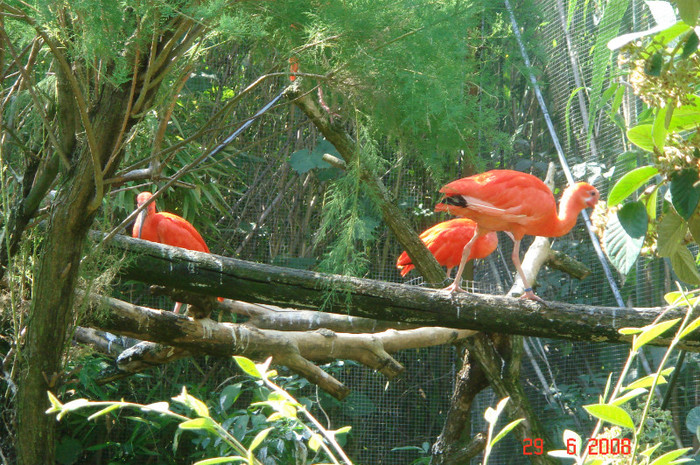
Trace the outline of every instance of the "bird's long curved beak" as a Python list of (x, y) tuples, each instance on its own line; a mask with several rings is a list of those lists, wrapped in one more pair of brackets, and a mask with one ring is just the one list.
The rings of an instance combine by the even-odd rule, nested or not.
[(143, 209), (138, 215), (135, 221), (134, 227), (137, 231), (137, 236), (140, 240), (141, 239), (142, 233), (142, 226), (147, 214), (147, 210)]

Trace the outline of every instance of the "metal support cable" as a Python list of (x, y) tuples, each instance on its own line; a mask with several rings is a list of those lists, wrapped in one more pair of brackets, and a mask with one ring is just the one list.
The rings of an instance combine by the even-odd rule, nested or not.
[[(575, 182), (557, 135), (539, 86), (532, 70), (532, 67), (520, 33), (518, 24), (516, 20), (509, 0), (504, 0), (509, 14), (513, 30), (526, 66), (530, 80), (541, 110), (543, 113), (549, 132), (555, 146), (559, 160), (569, 184), (573, 184)], [(619, 307), (625, 307), (624, 301), (605, 257), (597, 237), (594, 232), (588, 213), (584, 209), (581, 213), (596, 253), (603, 268), (604, 273)]]

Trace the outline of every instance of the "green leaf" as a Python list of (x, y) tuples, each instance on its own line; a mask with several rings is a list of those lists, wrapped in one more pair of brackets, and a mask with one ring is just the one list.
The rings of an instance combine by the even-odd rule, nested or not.
[[(700, 317), (698, 317), (690, 323), (684, 329), (679, 335), (679, 339), (683, 339), (684, 338), (692, 332), (696, 330), (696, 329), (700, 327)], [(695, 300), (697, 304), (697, 299), (695, 299)]]
[(316, 453), (321, 446), (323, 442), (323, 440), (322, 436), (316, 433), (313, 433), (309, 439), (308, 442), (309, 448)]
[(652, 76), (656, 76), (656, 77), (660, 76), (664, 61), (661, 52), (657, 52), (652, 55), (652, 57), (646, 62), (644, 71), (647, 75)]
[(242, 370), (249, 375), (257, 379), (262, 379), (262, 374), (257, 367), (254, 362), (247, 358), (242, 356), (233, 356), (234, 359)]
[(648, 458), (650, 458), (653, 453), (663, 444), (661, 443), (657, 443), (657, 444), (650, 447), (644, 450), (641, 454), (642, 455)]
[(606, 253), (614, 266), (622, 275), (626, 275), (632, 268), (643, 247), (647, 225), (646, 207), (640, 202), (633, 202), (625, 205), (615, 214), (608, 221), (603, 238)]
[(643, 346), (658, 337), (672, 327), (676, 325), (681, 318), (676, 318), (676, 319), (665, 321), (645, 327), (644, 331), (639, 335), (635, 337), (632, 350), (636, 351)]
[(700, 285), (700, 277), (695, 260), (689, 249), (685, 246), (681, 245), (670, 258), (672, 268), (678, 279), (686, 283), (694, 285)]
[(700, 187), (695, 187), (695, 183), (699, 181), (698, 172), (693, 170), (686, 170), (671, 179), (670, 188), (671, 201), (674, 208), (683, 219), (689, 219), (694, 212), (700, 200)]
[(322, 154), (312, 152), (307, 149), (302, 149), (292, 153), (288, 161), (289, 165), (299, 174), (303, 174), (315, 168), (327, 168), (331, 166), (322, 159)]
[(611, 190), (608, 197), (608, 206), (611, 207), (615, 206), (628, 197), (653, 177), (658, 174), (658, 169), (654, 166), (645, 166), (633, 170), (627, 173), (618, 180)]
[(657, 242), (657, 253), (662, 257), (670, 257), (675, 254), (681, 245), (681, 241), (684, 239), (687, 230), (681, 217), (674, 211), (674, 210), (670, 209), (662, 218), (657, 228), (658, 235)]
[(206, 404), (188, 393), (184, 385), (181, 394), (177, 396), (172, 398), (175, 401), (183, 404), (193, 410), (194, 410), (197, 415), (201, 417), (210, 417), (209, 412)]
[(669, 130), (672, 131), (694, 130), (698, 125), (698, 121), (700, 121), (700, 97), (696, 95), (688, 95), (685, 97), (691, 100), (688, 104), (683, 105), (675, 109), (669, 124)]
[(605, 404), (593, 404), (589, 405), (584, 405), (583, 408), (594, 417), (612, 424), (633, 429), (634, 429), (634, 424), (629, 414), (621, 408), (617, 406)]
[(700, 297), (698, 297), (699, 290), (695, 290), (687, 292), (674, 291), (670, 292), (664, 295), (664, 300), (670, 305), (685, 305), (689, 304), (692, 306), (696, 306), (700, 301)]
[(686, 417), (686, 425), (688, 429), (691, 433), (694, 433), (700, 425), (700, 406), (695, 407), (689, 411)]
[(178, 425), (178, 429), (189, 430), (204, 430), (212, 432), (217, 432), (215, 424), (211, 418), (205, 417), (200, 417), (195, 419), (191, 419), (183, 422)]
[(249, 453), (252, 453), (256, 448), (260, 446), (260, 445), (274, 428), (275, 427), (268, 427), (257, 434), (251, 443), (249, 447)]
[(247, 461), (247, 459), (243, 457), (237, 456), (233, 456), (231, 457), (221, 457), (205, 459), (200, 461), (195, 462), (193, 465), (212, 465), (224, 463), (240, 462)]
[(643, 330), (643, 328), (626, 327), (624, 328), (620, 328), (617, 332), (623, 335), (632, 335), (641, 333)]
[(654, 147), (659, 151), (657, 152), (662, 153), (664, 149), (666, 139), (667, 131), (666, 117), (668, 109), (668, 105), (662, 108), (658, 108), (653, 122), (652, 129), (652, 136)]
[(688, 448), (678, 449), (666, 453), (660, 456), (650, 463), (649, 465), (668, 465), (670, 464), (693, 448)]
[(523, 421), (526, 419), (521, 418), (511, 422), (507, 425), (492, 439), (491, 443), (491, 447), (492, 447), (513, 429)]
[(242, 383), (237, 383), (235, 384), (226, 386), (222, 391), (219, 400), (220, 405), (222, 410), (226, 411), (238, 398), (242, 390)]
[(696, 243), (700, 244), (700, 211), (696, 210), (696, 212), (692, 215), (690, 219), (687, 220), (688, 227), (693, 239)]
[[(621, 389), (626, 390), (633, 390), (639, 388), (646, 388), (652, 386), (656, 374), (650, 374), (639, 379), (633, 382), (627, 386)], [(668, 382), (662, 374), (657, 381), (657, 385), (664, 384)]]
[(683, 21), (685, 23), (689, 26), (695, 26), (697, 22), (698, 16), (700, 12), (700, 1), (696, 0), (676, 0), (675, 2), (677, 6), (679, 15)]
[[(682, 59), (686, 59), (694, 53), (698, 52), (698, 46), (700, 43), (697, 33), (693, 30), (691, 30), (686, 39), (681, 56)], [(700, 1), (696, 3), (700, 6)]]
[(628, 139), (634, 144), (640, 148), (649, 152), (653, 152), (654, 143), (652, 136), (652, 124), (642, 124), (628, 129), (627, 134)]
[(626, 203), (617, 213), (617, 217), (622, 227), (629, 236), (636, 239), (643, 239), (645, 238), (648, 226), (648, 219), (646, 211), (646, 208), (641, 201)]
[(657, 215), (657, 199), (659, 190), (657, 185), (648, 195), (644, 201), (646, 208), (648, 217), (653, 223), (656, 219)]
[(122, 405), (120, 403), (116, 403), (103, 409), (91, 415), (86, 419), (91, 420), (92, 420), (115, 410), (119, 409)]
[(626, 394), (618, 398), (614, 399), (611, 403), (613, 405), (619, 406), (624, 404), (628, 402), (632, 399), (648, 392), (648, 390), (644, 388), (637, 388), (632, 390)]

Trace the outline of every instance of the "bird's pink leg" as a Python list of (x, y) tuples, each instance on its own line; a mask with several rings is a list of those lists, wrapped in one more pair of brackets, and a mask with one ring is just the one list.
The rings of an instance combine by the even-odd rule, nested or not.
[(473, 244), (480, 235), (478, 227), (473, 236), (468, 243), (464, 246), (460, 263), (457, 273), (454, 280), (452, 284), (442, 289), (451, 293), (458, 292), (468, 292), (461, 288), (460, 284), (462, 275), (466, 264), (468, 260), (471, 250)]
[(533, 292), (528, 282), (522, 269), (519, 254), (520, 240), (516, 240), (511, 234), (507, 234), (514, 240), (514, 245), (512, 255), (512, 260), (519, 274), (523, 284), (525, 288), (525, 293), (519, 298), (526, 298), (532, 300), (543, 302), (545, 302)]
[(446, 274), (448, 279), (452, 278), (451, 277), (451, 275), (453, 268), (453, 267), (448, 267), (446, 270)]

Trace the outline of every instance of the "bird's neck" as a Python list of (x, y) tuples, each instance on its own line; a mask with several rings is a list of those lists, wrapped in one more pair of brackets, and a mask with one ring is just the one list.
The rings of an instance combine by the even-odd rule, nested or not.
[(559, 209), (556, 220), (552, 222), (551, 233), (551, 237), (559, 237), (569, 232), (576, 223), (579, 214), (583, 208), (576, 202), (572, 195), (573, 194), (573, 190), (566, 189), (559, 203)]

